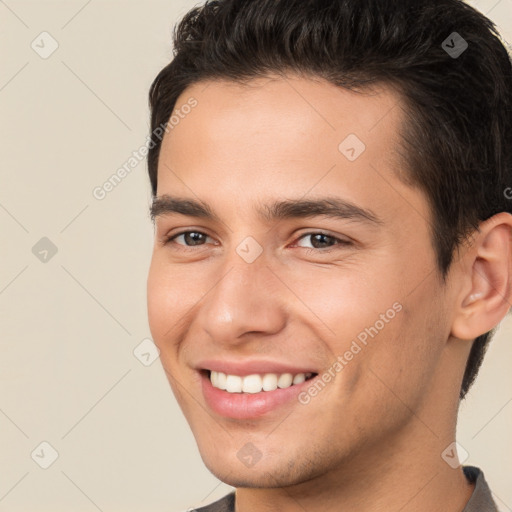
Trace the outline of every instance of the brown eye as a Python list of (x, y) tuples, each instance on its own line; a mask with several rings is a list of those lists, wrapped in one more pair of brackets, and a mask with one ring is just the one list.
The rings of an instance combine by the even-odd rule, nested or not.
[(305, 247), (301, 245), (298, 246), (310, 250), (317, 249), (323, 252), (328, 252), (330, 248), (336, 246), (336, 245), (341, 246), (350, 245), (349, 241), (341, 239), (325, 233), (319, 232), (310, 232), (312, 233), (307, 233), (301, 236), (299, 240), (305, 239), (309, 239), (310, 243), (312, 247)]
[[(205, 234), (201, 232), (197, 231), (185, 231), (180, 233), (172, 235), (166, 239), (165, 244), (175, 243), (175, 244), (187, 247), (191, 247), (201, 245), (205, 245), (201, 242), (204, 242), (209, 237)], [(180, 237), (182, 237), (183, 243), (175, 241)]]

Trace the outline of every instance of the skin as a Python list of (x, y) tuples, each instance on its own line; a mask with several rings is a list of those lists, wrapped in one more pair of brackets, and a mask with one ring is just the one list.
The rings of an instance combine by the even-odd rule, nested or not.
[[(474, 491), (459, 468), (451, 468), (440, 455), (454, 441), (459, 390), (472, 339), (494, 327), (506, 314), (511, 297), (511, 216), (503, 212), (486, 222), (458, 254), (444, 283), (439, 275), (430, 236), (431, 212), (424, 194), (399, 180), (405, 169), (396, 152), (403, 113), (397, 93), (382, 87), (360, 95), (318, 80), (289, 76), (253, 79), (248, 86), (217, 80), (192, 85), (178, 98), (176, 110), (193, 95), (199, 105), (164, 137), (159, 163), (157, 197), (167, 194), (206, 201), (221, 222), (174, 214), (157, 215), (154, 250), (148, 278), (148, 310), (151, 332), (171, 387), (192, 430), (205, 465), (219, 479), (236, 488), (236, 511), (415, 510), (461, 511)], [(210, 410), (203, 397), (196, 365), (201, 358), (266, 358), (326, 370), (349, 349), (353, 339), (397, 302), (403, 307), (307, 406), (294, 401), (254, 420), (226, 419)], [(382, 222), (377, 225), (349, 219), (318, 217), (264, 222), (255, 212), (261, 204), (284, 198), (316, 198), (335, 195), (374, 212)], [(337, 148), (350, 132), (365, 143), (366, 150), (352, 163)], [(246, 263), (235, 250), (247, 236), (255, 238), (264, 251), (253, 263)], [(247, 468), (236, 455), (250, 441), (262, 455), (256, 464)], [(199, 246), (182, 236), (166, 244), (164, 238), (187, 229), (205, 234)], [(330, 238), (320, 246), (311, 235), (320, 231), (351, 244), (339, 245)]]

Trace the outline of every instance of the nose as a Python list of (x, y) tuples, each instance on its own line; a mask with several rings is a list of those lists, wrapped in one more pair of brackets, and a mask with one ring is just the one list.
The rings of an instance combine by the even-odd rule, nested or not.
[(287, 315), (285, 307), (286, 301), (286, 288), (269, 267), (264, 258), (260, 256), (255, 262), (248, 263), (235, 254), (223, 268), (222, 276), (206, 296), (197, 318), (202, 328), (216, 344), (227, 346), (242, 344), (253, 338), (255, 334), (264, 335), (275, 334), (282, 330), (286, 324)]

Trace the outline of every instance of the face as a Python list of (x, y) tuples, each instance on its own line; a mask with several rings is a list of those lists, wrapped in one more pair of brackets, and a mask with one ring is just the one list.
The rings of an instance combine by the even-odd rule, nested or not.
[(157, 199), (154, 209), (156, 230), (154, 249), (148, 280), (148, 311), (151, 332), (171, 387), (192, 430), (205, 465), (219, 478), (234, 487), (272, 487), (298, 484), (372, 463), (376, 456), (418, 428), (418, 417), (434, 403), (433, 391), (443, 386), (439, 365), (450, 329), (445, 292), (436, 267), (429, 229), (431, 213), (423, 192), (404, 185), (397, 175), (405, 170), (397, 155), (402, 112), (399, 97), (384, 88), (360, 95), (320, 81), (291, 77), (286, 78), (259, 78), (246, 85), (217, 81), (195, 84), (186, 90), (175, 105), (178, 112), (192, 97), (197, 102), (164, 137), (159, 160)]

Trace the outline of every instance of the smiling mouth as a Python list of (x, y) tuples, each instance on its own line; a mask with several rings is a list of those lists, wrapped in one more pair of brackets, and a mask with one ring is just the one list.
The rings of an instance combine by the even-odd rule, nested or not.
[(273, 373), (253, 374), (241, 376), (223, 373), (211, 370), (203, 370), (202, 372), (208, 377), (213, 387), (231, 393), (241, 393), (254, 394), (264, 392), (274, 391), (278, 389), (285, 389), (300, 384), (313, 378), (319, 374), (313, 372), (292, 374), (293, 373)]

